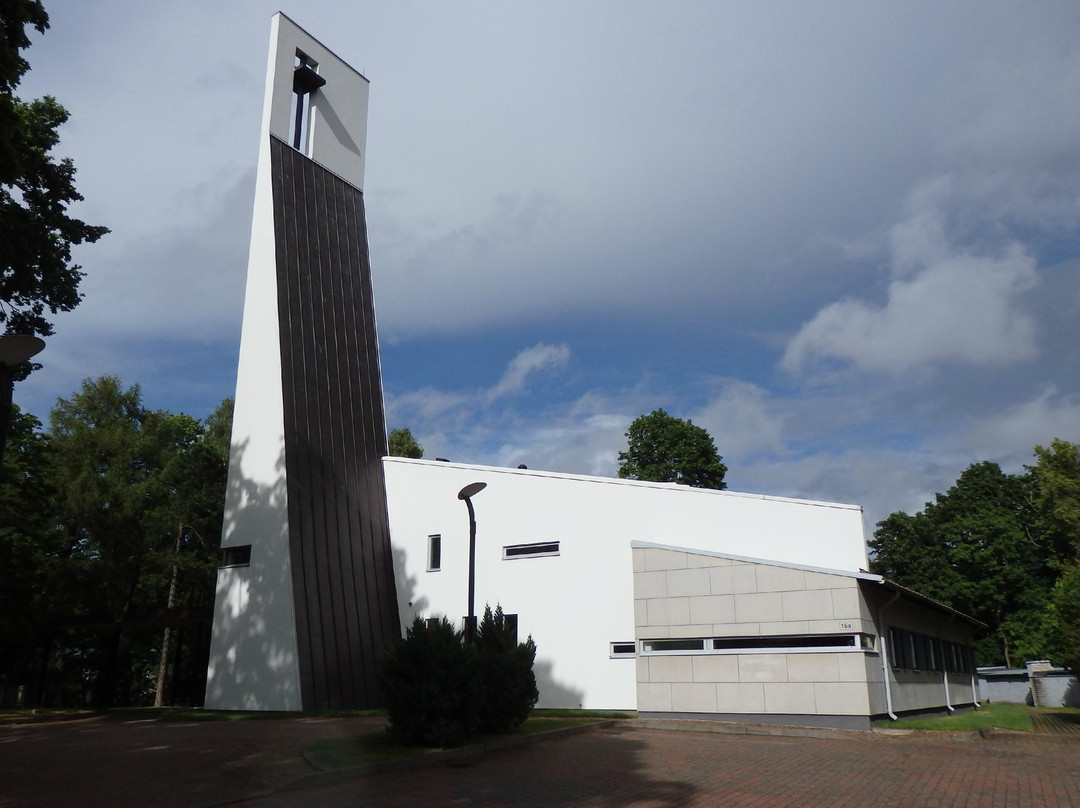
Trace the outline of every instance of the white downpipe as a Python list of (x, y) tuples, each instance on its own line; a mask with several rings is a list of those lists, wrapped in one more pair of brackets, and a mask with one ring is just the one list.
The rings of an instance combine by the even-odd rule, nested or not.
[(982, 708), (977, 696), (976, 685), (976, 676), (973, 672), (970, 676), (970, 683), (972, 694), (972, 702), (974, 709), (978, 710)]
[(951, 705), (950, 698), (948, 676), (948, 671), (943, 669), (943, 680), (945, 700), (945, 705), (950, 715), (955, 712), (955, 708)]
[(884, 619), (884, 613), (900, 596), (900, 592), (895, 592), (892, 598), (878, 610), (878, 623), (881, 648), (881, 655), (887, 714), (891, 720), (898, 720), (898, 716), (893, 711), (890, 678), (890, 664), (888, 654), (888, 637), (886, 633), (886, 625)]

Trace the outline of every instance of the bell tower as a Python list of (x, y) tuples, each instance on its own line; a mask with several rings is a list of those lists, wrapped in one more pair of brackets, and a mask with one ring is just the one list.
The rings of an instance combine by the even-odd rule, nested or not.
[(228, 485), (206, 695), (207, 708), (285, 710), (371, 707), (378, 704), (377, 665), (384, 645), (400, 634), (381, 459), (388, 452), (363, 195), (369, 81), (281, 13), (272, 18), (241, 340)]

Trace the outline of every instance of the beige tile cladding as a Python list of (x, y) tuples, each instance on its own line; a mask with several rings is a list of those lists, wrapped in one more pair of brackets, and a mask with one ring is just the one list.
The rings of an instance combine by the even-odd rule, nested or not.
[(715, 685), (716, 690), (717, 712), (726, 713), (761, 713), (765, 711), (764, 685), (760, 683), (719, 683)]
[(637, 687), (638, 699), (638, 710), (642, 712), (671, 712), (671, 685), (667, 683), (639, 683)]
[(836, 654), (838, 667), (839, 681), (844, 682), (857, 682), (876, 681), (867, 675), (873, 673), (867, 663), (877, 667), (877, 682), (882, 678), (880, 663), (877, 656), (868, 656), (861, 653)]
[(693, 681), (719, 683), (739, 681), (739, 669), (738, 658), (733, 655), (699, 655), (691, 658)]
[(677, 683), (671, 685), (671, 696), (672, 710), (676, 712), (715, 712), (717, 708), (716, 685), (711, 683), (702, 684), (688, 683)]
[(741, 594), (734, 596), (735, 604), (735, 622), (772, 622), (784, 620), (781, 593), (777, 592), (765, 593)]
[(668, 656), (649, 656), (649, 682), (690, 682), (694, 680), (692, 662), (693, 657), (672, 655)]
[(758, 592), (782, 592), (799, 591), (805, 589), (804, 574), (803, 570), (760, 564), (755, 569)]
[(865, 684), (850, 683), (817, 682), (813, 685), (816, 711), (820, 714), (845, 715), (867, 715), (869, 711), (869, 695)]
[(787, 665), (787, 654), (748, 654), (746, 655), (738, 655), (739, 675), (739, 680), (743, 682), (786, 682), (788, 678)]
[(667, 571), (654, 571), (650, 572), (638, 572), (634, 574), (634, 595), (635, 599), (665, 598), (669, 596)]
[(810, 590), (808, 591), (785, 591), (781, 593), (783, 609), (784, 620), (819, 620), (833, 618), (833, 600), (831, 590)]
[[(841, 623), (851, 623), (853, 630), (873, 631), (872, 618), (859, 593), (857, 580), (842, 576), (670, 551), (634, 548), (635, 621), (637, 638), (735, 636), (839, 632)], [(881, 682), (880, 658), (852, 652), (792, 654), (695, 654), (650, 656), (638, 659), (639, 709), (646, 712), (761, 713), (864, 715), (870, 711), (868, 683)]]
[(690, 618), (693, 623), (729, 623), (735, 620), (735, 595), (708, 595), (707, 596), (691, 597), (689, 601), (690, 609)]
[(736, 594), (754, 592), (757, 588), (756, 578), (754, 565), (746, 564), (740, 564), (724, 567), (713, 568), (709, 569), (710, 581), (710, 591), (714, 594)]
[(765, 700), (765, 711), (771, 713), (804, 714), (812, 714), (816, 712), (814, 684), (805, 683), (768, 682), (764, 684)]
[(705, 568), (666, 570), (666, 596), (674, 597), (679, 596), (695, 596), (708, 595), (710, 591), (710, 581), (709, 570)]
[(645, 548), (645, 571), (680, 569), (687, 567), (687, 554), (675, 551), (649, 548)]
[(689, 598), (674, 598), (652, 599), (646, 601), (647, 611), (647, 624), (651, 626), (662, 626), (685, 625), (690, 623), (689, 614)]
[(787, 659), (788, 681), (793, 682), (836, 682), (840, 681), (839, 665), (836, 653), (788, 654)]

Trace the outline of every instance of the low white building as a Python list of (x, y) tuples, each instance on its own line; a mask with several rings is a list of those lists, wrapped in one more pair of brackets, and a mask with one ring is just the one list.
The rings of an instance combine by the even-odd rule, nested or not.
[[(399, 612), (404, 630), (417, 617), (446, 617), (459, 626), (468, 611), (469, 518), (458, 492), (476, 482), (487, 486), (472, 497), (476, 520), (475, 603), (479, 614), (486, 603), (517, 615), (519, 634), (536, 640), (539, 706), (639, 710), (648, 714), (792, 721), (837, 726), (865, 726), (870, 716), (969, 705), (978, 700), (965, 651), (945, 668), (946, 642), (967, 650), (975, 627), (971, 620), (868, 573), (861, 509), (856, 506), (689, 488), (685, 486), (401, 458), (385, 458), (384, 467)], [(892, 630), (898, 643), (912, 645), (909, 667), (902, 646), (891, 663), (880, 639)], [(916, 659), (915, 644), (924, 638), (927, 652)]]

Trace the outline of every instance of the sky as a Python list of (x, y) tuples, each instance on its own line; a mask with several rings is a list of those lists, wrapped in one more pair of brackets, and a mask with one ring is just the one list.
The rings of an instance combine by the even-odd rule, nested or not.
[(860, 504), (868, 534), (890, 511), (919, 509), (970, 464), (988, 459), (1016, 472), (1052, 437), (1080, 440), (1080, 6), (1072, 2), (851, 3), (559, 1), (539, 3), (314, 1), (283, 7), (256, 1), (150, 3), (133, 0), (46, 0), (52, 29), (34, 37), (20, 97), (54, 96), (71, 112), (56, 153), (74, 159), (82, 201), (71, 212), (113, 232), (75, 254), (85, 273), (82, 305), (58, 317), (38, 372), (16, 387), (16, 402), (42, 419), (86, 379), (110, 373), (141, 387), (144, 404), (203, 417), (234, 391), (270, 16), (280, 9), (371, 80), (365, 192), (388, 425), (410, 427), (430, 458), (612, 476), (631, 420), (658, 407), (708, 429), (723, 457), (731, 490)]

